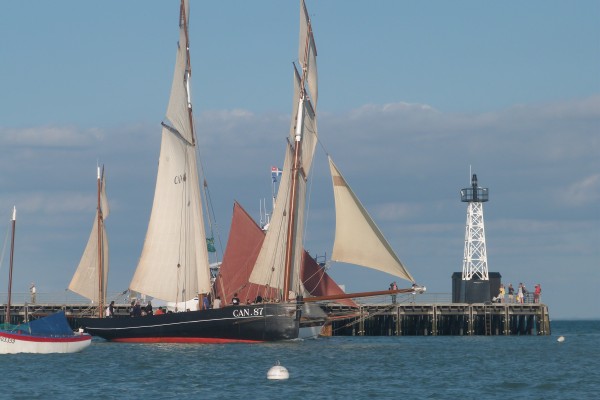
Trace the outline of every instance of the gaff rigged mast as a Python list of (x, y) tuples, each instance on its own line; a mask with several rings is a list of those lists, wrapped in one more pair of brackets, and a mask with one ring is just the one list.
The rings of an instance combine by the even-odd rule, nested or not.
[[(304, 205), (299, 204), (299, 193), (298, 186), (300, 178), (306, 183), (309, 168), (303, 168), (306, 166), (310, 167), (314, 153), (314, 143), (305, 156), (307, 160), (302, 160), (303, 152), (305, 106), (309, 107), (313, 111), (314, 127), (316, 128), (317, 83), (316, 48), (310, 19), (304, 1), (301, 0), (300, 27), (299, 62), (302, 68), (302, 73), (299, 88), (299, 95), (293, 146), (294, 157), (291, 172), (291, 187), (289, 199), (289, 206), (284, 275), (284, 284), (283, 291), (284, 301), (288, 301), (292, 282), (292, 269), (298, 248), (303, 249), (301, 237), (297, 234), (302, 227), (303, 219), (298, 218), (298, 214), (304, 211), (296, 208)], [(310, 103), (311, 97), (314, 103), (314, 109)], [(309, 92), (305, 89), (308, 84)], [(298, 74), (295, 70), (297, 80)], [(301, 252), (297, 257), (301, 257)]]
[(109, 248), (107, 235), (104, 221), (108, 217), (110, 212), (106, 192), (106, 181), (104, 173), (104, 167), (97, 166), (97, 210), (90, 236), (75, 273), (68, 287), (70, 290), (87, 298), (98, 305), (98, 315), (101, 319), (104, 315), (104, 305), (106, 304), (107, 282), (109, 266)]
[(5, 316), (5, 323), (10, 323), (11, 296), (12, 292), (12, 275), (13, 271), (14, 251), (15, 232), (16, 226), (16, 207), (13, 207), (12, 220), (12, 232), (11, 239), (10, 262), (9, 270), (8, 289), (8, 296), (6, 309)]
[(99, 317), (102, 318), (104, 314), (104, 306), (106, 299), (106, 285), (104, 271), (103, 238), (104, 226), (104, 219), (102, 206), (101, 204), (102, 200), (101, 195), (103, 191), (103, 176), (104, 170), (102, 167), (102, 173), (99, 166), (97, 168), (97, 225), (98, 269), (98, 309)]
[(317, 141), (317, 127), (315, 110), (317, 101), (317, 78), (316, 49), (312, 29), (304, 1), (300, 0), (300, 34), (298, 60), (301, 68), (301, 73), (294, 67), (294, 97), (291, 123), (283, 168), (276, 202), (265, 238), (249, 279), (250, 282), (280, 291), (282, 300), (287, 301), (293, 296), (292, 292), (303, 294), (300, 273), (304, 251), (303, 244), (304, 209), (306, 201), (307, 175), (310, 170)]

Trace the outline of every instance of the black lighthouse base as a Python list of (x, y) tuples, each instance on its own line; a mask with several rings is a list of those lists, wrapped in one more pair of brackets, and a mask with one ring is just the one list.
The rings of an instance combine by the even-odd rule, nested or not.
[(455, 272), (452, 276), (452, 302), (455, 303), (468, 303), (467, 304), (491, 302), (493, 297), (498, 295), (501, 282), (501, 275), (497, 272), (489, 272), (488, 274), (489, 280), (482, 280), (475, 276), (470, 280), (462, 280), (462, 272)]

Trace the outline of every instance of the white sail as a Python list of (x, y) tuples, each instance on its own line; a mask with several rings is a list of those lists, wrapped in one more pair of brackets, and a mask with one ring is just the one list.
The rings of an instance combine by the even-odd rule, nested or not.
[(415, 281), (395, 253), (375, 223), (345, 180), (329, 156), (330, 169), (333, 182), (336, 213), (336, 223), (335, 238), (332, 255), (333, 260), (359, 265), (391, 274), (409, 281)]
[[(106, 297), (107, 283), (109, 268), (109, 247), (107, 233), (104, 225), (104, 221), (108, 216), (110, 212), (106, 192), (106, 182), (104, 174), (99, 172), (98, 177), (99, 182), (100, 208), (102, 218), (99, 218), (97, 209), (90, 235), (86, 246), (75, 273), (68, 287), (72, 291), (81, 295), (89, 299), (98, 305), (101, 299), (104, 304)], [(100, 288), (102, 288), (101, 298), (99, 298)], [(97, 227), (100, 222), (100, 229)], [(98, 251), (100, 246), (101, 252)], [(102, 282), (98, 281), (102, 278)]]
[[(301, 0), (300, 19), (300, 62), (303, 68), (303, 79), (295, 68), (294, 71), (294, 90), (293, 109), (289, 137), (290, 143), (287, 147), (282, 175), (275, 205), (269, 227), (258, 257), (250, 277), (250, 282), (280, 289), (285, 289), (285, 267), (286, 249), (290, 248), (291, 268), (289, 282), (289, 289), (299, 294), (303, 292), (300, 276), (303, 253), (303, 245), (304, 213), (306, 200), (306, 182), (311, 167), (318, 138), (316, 116), (313, 106), (304, 89), (304, 84), (308, 84), (311, 94), (316, 103), (316, 53), (310, 23), (304, 2)], [(296, 144), (300, 146), (299, 170), (294, 170), (294, 148)], [(291, 197), (293, 190), (295, 194), (293, 218), (290, 219)], [(294, 221), (290, 237), (288, 238), (290, 220)], [(296, 174), (296, 184), (293, 188), (293, 174)], [(288, 239), (293, 243), (288, 247)], [(314, 87), (310, 89), (311, 81)]]
[(180, 31), (175, 70), (167, 113), (167, 122), (163, 124), (161, 146), (154, 200), (148, 228), (141, 256), (130, 286), (131, 290), (163, 300), (177, 302), (190, 300), (200, 293), (208, 293), (211, 287), (210, 272), (197, 167), (196, 150), (196, 142), (193, 127), (190, 87), (191, 72), (187, 29), (189, 12), (188, 0), (182, 2), (180, 24)]
[(290, 178), (291, 164), (293, 156), (290, 146), (288, 146), (280, 180), (280, 184), (276, 201), (267, 232), (255, 264), (249, 279), (250, 282), (263, 285), (267, 285), (273, 288), (283, 289), (284, 270), (287, 226), (288, 226), (287, 210), (289, 205), (289, 188), (291, 183)]

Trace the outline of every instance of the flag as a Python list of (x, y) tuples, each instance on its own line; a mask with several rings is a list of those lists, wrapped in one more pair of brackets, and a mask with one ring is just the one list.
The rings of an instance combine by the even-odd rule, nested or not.
[(279, 167), (272, 166), (271, 173), (273, 182), (277, 182), (277, 178), (281, 175), (283, 171), (278, 168)]

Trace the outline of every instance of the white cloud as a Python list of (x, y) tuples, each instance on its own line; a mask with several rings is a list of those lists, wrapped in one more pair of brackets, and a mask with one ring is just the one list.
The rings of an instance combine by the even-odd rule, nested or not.
[(590, 205), (595, 206), (598, 211), (600, 208), (600, 173), (598, 174), (593, 174), (582, 178), (570, 185), (565, 192), (561, 193), (561, 198), (565, 205), (580, 206)]
[(90, 128), (83, 130), (78, 129), (72, 126), (61, 127), (59, 126), (43, 126), (41, 127), (32, 127), (16, 129), (12, 128), (8, 128), (0, 129), (0, 142), (6, 145), (46, 147), (71, 147), (88, 145), (96, 141), (101, 141), (104, 137), (104, 133), (101, 129), (95, 128)]

